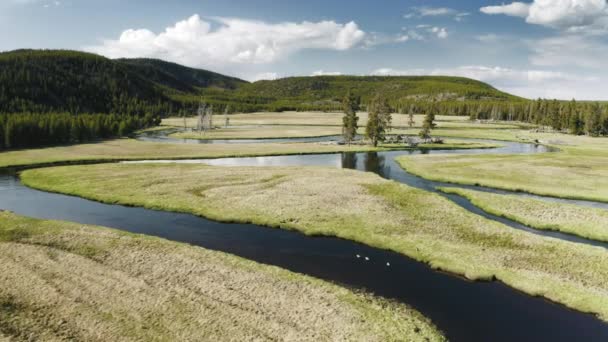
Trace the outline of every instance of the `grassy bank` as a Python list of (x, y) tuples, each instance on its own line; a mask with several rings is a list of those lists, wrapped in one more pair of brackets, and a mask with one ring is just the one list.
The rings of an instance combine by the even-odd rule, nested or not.
[(566, 198), (582, 199), (607, 202), (608, 198), (608, 138), (579, 137), (567, 135), (553, 134), (527, 133), (526, 137), (538, 140), (542, 143), (560, 148), (561, 152), (525, 155), (457, 155), (405, 156), (398, 158), (398, 162), (410, 172), (425, 178), (438, 181), (485, 186), (516, 191), (523, 191), (543, 195)]
[(90, 341), (165, 340), (305, 340), (316, 341), (357, 340), (384, 341), (389, 340), (438, 341), (444, 340), (431, 323), (417, 312), (406, 306), (348, 290), (325, 282), (274, 267), (259, 264), (226, 254), (154, 238), (138, 236), (109, 229), (56, 221), (43, 221), (21, 217), (7, 212), (0, 212), (0, 263), (2, 271), (0, 278), (0, 334), (11, 340), (85, 340)]
[(109, 203), (119, 203), (156, 209), (191, 213), (222, 221), (247, 222), (301, 231), (306, 234), (335, 236), (398, 252), (429, 264), (434, 268), (446, 270), (477, 280), (498, 279), (513, 287), (534, 295), (542, 296), (585, 312), (593, 312), (608, 320), (608, 253), (603, 249), (546, 238), (515, 230), (472, 214), (440, 196), (383, 179), (373, 174), (354, 171), (322, 168), (250, 168), (147, 164), (106, 165), (78, 166), (30, 170), (22, 173), (23, 183), (36, 188), (75, 195)]
[(503, 195), (464, 189), (443, 187), (442, 192), (457, 194), (468, 199), (476, 206), (494, 215), (505, 217), (532, 227), (539, 229), (559, 231), (599, 241), (608, 241), (608, 211), (603, 209), (591, 208), (576, 205), (544, 201), (539, 199), (514, 195)]
[[(4, 152), (0, 153), (0, 168), (73, 163), (153, 159), (183, 159), (260, 156), (310, 154), (380, 151), (394, 149), (404, 149), (404, 146), (388, 145), (376, 148), (366, 145), (334, 145), (318, 143), (270, 143), (248, 144), (193, 144), (144, 142), (130, 139), (118, 139), (95, 143)], [(492, 147), (492, 144), (479, 144), (467, 142), (448, 141), (444, 145), (421, 145), (422, 148), (435, 149), (443, 149)]]

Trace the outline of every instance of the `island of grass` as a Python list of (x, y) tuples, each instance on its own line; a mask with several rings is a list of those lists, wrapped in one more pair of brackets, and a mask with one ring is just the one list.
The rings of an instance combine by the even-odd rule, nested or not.
[[(408, 149), (402, 145), (394, 145), (374, 147), (367, 145), (343, 145), (316, 143), (271, 143), (249, 144), (190, 144), (155, 142), (146, 142), (129, 139), (118, 139), (101, 142), (64, 146), (9, 151), (0, 153), (0, 168), (21, 168), (71, 163), (92, 163), (135, 160), (151, 160), (204, 159), (228, 157), (266, 156), (279, 155), (320, 154), (347, 152), (365, 152)], [(422, 146), (430, 149), (481, 148), (497, 147), (496, 145), (483, 143), (457, 142), (448, 142), (444, 144)]]
[(474, 280), (496, 279), (532, 295), (545, 297), (578, 310), (597, 314), (608, 321), (608, 253), (602, 248), (568, 242), (523, 232), (470, 213), (441, 196), (382, 179), (377, 175), (355, 171), (315, 167), (217, 167), (201, 165), (165, 164), (104, 164), (98, 165), (58, 167), (25, 171), (21, 174), (24, 184), (39, 189), (75, 195), (108, 203), (116, 203), (162, 210), (190, 213), (225, 222), (246, 222), (298, 231), (311, 235), (334, 236), (397, 252), (429, 264), (434, 268), (449, 271)]
[(522, 191), (536, 194), (556, 197), (608, 202), (608, 139), (545, 133), (526, 133), (520, 132), (518, 137), (538, 141), (544, 144), (558, 148), (560, 152), (523, 155), (499, 155), (490, 153), (486, 155), (453, 155), (405, 156), (396, 159), (408, 172), (431, 180), (461, 184), (478, 185), (514, 191)]
[(221, 253), (157, 238), (140, 236), (110, 229), (57, 221), (46, 221), (22, 217), (6, 212), (0, 212), (0, 340), (76, 340), (99, 341), (142, 340), (291, 340), (314, 341), (356, 340), (375, 341), (399, 340), (418, 341), (440, 341), (445, 340), (434, 326), (418, 312), (406, 306), (347, 289), (306, 276)]
[(534, 228), (546, 230), (553, 230), (575, 235), (590, 239), (601, 241), (608, 241), (608, 211), (604, 209), (592, 208), (571, 204), (557, 203), (529, 197), (514, 195), (504, 195), (451, 187), (441, 187), (441, 191), (462, 196), (468, 199), (476, 206), (489, 213), (499, 216), (508, 218)]

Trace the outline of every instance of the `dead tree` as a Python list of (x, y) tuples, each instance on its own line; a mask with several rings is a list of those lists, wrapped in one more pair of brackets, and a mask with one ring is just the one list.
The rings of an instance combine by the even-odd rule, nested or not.
[(228, 105), (227, 105), (224, 112), (225, 126), (225, 128), (228, 128), (229, 124), (229, 120), (230, 120), (228, 116), (230, 106)]
[(201, 102), (197, 111), (197, 121), (196, 130), (202, 133), (204, 130), (204, 118), (206, 114), (206, 104), (203, 102)]

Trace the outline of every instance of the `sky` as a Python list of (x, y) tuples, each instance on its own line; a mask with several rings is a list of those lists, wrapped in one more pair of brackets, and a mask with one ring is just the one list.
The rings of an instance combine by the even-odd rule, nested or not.
[(548, 98), (590, 100), (608, 100), (608, 5), (605, 0), (532, 0), (521, 2), (498, 0), (382, 0), (371, 1), (353, 0), (171, 0), (0, 0), (0, 52), (21, 48), (70, 49), (92, 52), (112, 58), (127, 57), (145, 57), (156, 58), (239, 77), (251, 81), (293, 76), (336, 75), (451, 75), (468, 77), (487, 82), (502, 90), (528, 98)]

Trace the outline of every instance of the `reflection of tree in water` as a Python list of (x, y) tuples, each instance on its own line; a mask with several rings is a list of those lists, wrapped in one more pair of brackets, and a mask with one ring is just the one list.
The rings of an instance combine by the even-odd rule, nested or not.
[(386, 165), (386, 160), (384, 155), (376, 152), (365, 153), (364, 165), (365, 171), (369, 172), (373, 172), (379, 175), (384, 178), (390, 178), (390, 166)]
[(342, 153), (342, 168), (349, 169), (356, 169), (357, 165), (357, 154), (355, 153)]

